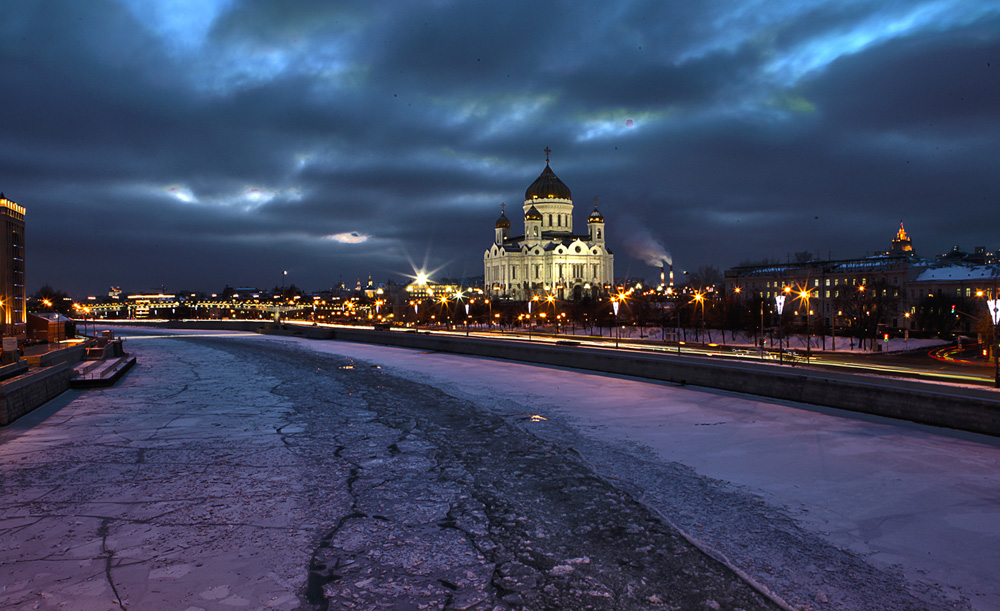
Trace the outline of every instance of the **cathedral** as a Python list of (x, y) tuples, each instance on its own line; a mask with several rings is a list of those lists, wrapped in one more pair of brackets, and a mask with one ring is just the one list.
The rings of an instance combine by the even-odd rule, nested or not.
[(494, 244), (484, 253), (485, 287), (490, 297), (529, 300), (535, 296), (545, 297), (550, 295), (563, 300), (578, 300), (588, 296), (596, 298), (611, 291), (613, 280), (613, 254), (606, 248), (605, 221), (596, 205), (587, 219), (587, 233), (574, 234), (573, 207), (570, 189), (558, 178), (549, 166), (550, 149), (546, 148), (546, 166), (539, 176), (526, 190), (523, 208), (524, 230), (522, 235), (511, 236), (511, 224), (501, 205), (501, 214), (496, 223)]

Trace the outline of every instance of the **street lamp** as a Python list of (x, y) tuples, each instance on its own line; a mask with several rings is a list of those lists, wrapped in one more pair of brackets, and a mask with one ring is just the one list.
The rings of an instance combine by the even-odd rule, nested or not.
[[(783, 337), (781, 319), (786, 297), (784, 294), (779, 294), (775, 296), (776, 307), (778, 315), (779, 331), (779, 364), (783, 364), (783, 348), (782, 335)], [(786, 287), (784, 292), (790, 292), (790, 288)]]
[(615, 317), (616, 337), (615, 344), (616, 350), (619, 346), (619, 342), (620, 334), (618, 321), (619, 309), (620, 305), (618, 300), (622, 297), (620, 296), (614, 296), (611, 298), (612, 306), (614, 313)]
[(811, 322), (811, 312), (809, 303), (811, 296), (811, 291), (807, 290), (803, 290), (799, 292), (799, 299), (804, 300), (807, 313), (807, 320), (806, 333), (807, 345), (806, 356), (808, 365), (811, 354), (810, 332)]
[(528, 333), (529, 341), (531, 341), (531, 318), (532, 306), (533, 302), (539, 301), (539, 297), (536, 295), (534, 295), (531, 300), (528, 301), (528, 312), (527, 319)]
[(991, 317), (993, 325), (993, 331), (994, 339), (993, 343), (995, 366), (995, 387), (1000, 388), (1000, 345), (997, 338), (997, 327), (1000, 322), (1000, 299), (994, 298), (986, 301)]

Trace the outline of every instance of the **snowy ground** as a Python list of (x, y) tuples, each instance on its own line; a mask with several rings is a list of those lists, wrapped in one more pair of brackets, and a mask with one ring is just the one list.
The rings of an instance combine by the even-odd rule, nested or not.
[[(374, 414), (376, 403), (398, 401), (416, 423), (437, 405), (482, 412), (483, 431), (509, 424), (540, 441), (533, 451), (565, 472), (573, 466), (558, 449), (581, 458), (585, 467), (641, 503), (796, 609), (1000, 609), (1000, 592), (995, 579), (1000, 563), (1000, 443), (994, 439), (804, 406), (599, 374), (395, 348), (289, 338), (191, 333), (202, 352), (174, 340), (131, 338), (125, 345), (140, 357), (140, 367), (114, 389), (75, 394), (0, 432), (3, 497), (0, 560), (9, 576), (0, 605), (13, 608), (55, 607), (85, 593), (96, 609), (116, 597), (147, 603), (133, 608), (172, 608), (156, 602), (185, 595), (193, 608), (297, 608), (307, 587), (305, 565), (339, 563), (354, 540), (356, 568), (363, 565), (359, 545), (384, 543), (395, 500), (407, 490), (386, 490), (363, 501), (386, 506), (382, 520), (349, 522), (358, 530), (352, 540), (344, 521), (359, 512), (361, 483), (406, 480), (399, 472), (368, 480), (339, 471), (332, 456), (357, 452), (363, 475), (427, 463), (435, 434), (410, 427), (402, 442), (370, 427), (358, 438), (353, 424), (331, 422), (338, 435), (311, 435), (312, 421), (301, 410), (301, 401), (348, 394), (343, 409)], [(412, 484), (431, 503), (449, 500), (454, 508), (531, 476), (526, 466), (505, 467), (509, 450), (490, 449), (507, 479), (485, 481), (463, 456), (475, 451), (474, 439), (444, 471), (464, 469), (465, 476)], [(283, 364), (241, 354), (271, 345), (355, 360), (355, 369), (314, 373), (309, 386), (330, 378), (350, 393), (293, 391), (284, 368), (297, 367), (305, 381), (309, 359)], [(439, 528), (423, 543), (466, 559), (463, 589), (485, 579), (466, 542), (476, 540), (476, 518), (490, 507), (469, 507), (466, 538), (443, 539)], [(524, 564), (495, 562), (504, 583), (552, 585), (553, 575), (532, 574)], [(558, 521), (540, 518), (529, 534), (489, 531), (493, 541), (527, 536), (539, 550), (558, 533)], [(575, 555), (550, 570), (579, 577), (600, 563), (600, 549)], [(197, 443), (201, 455), (183, 463), (161, 463), (158, 450), (177, 451), (168, 441)], [(320, 468), (329, 482), (324, 502), (316, 503), (300, 485)], [(638, 529), (624, 499), (614, 509), (628, 528), (650, 542), (663, 536), (657, 528)], [(396, 449), (364, 460), (364, 445), (383, 437)], [(353, 373), (374, 370), (388, 375), (375, 392)], [(658, 592), (643, 592), (644, 607), (598, 605), (592, 608), (664, 608)], [(195, 471), (212, 485), (195, 495), (181, 480)], [(112, 577), (134, 571), (131, 591), (111, 593)], [(509, 597), (460, 600), (502, 605), (533, 594), (529, 588)], [(218, 567), (246, 566), (242, 581), (227, 583)], [(314, 550), (316, 530), (331, 529), (330, 548)], [(559, 481), (559, 490), (580, 490), (581, 505), (589, 487)], [(326, 597), (357, 595), (327, 584)], [(310, 442), (287, 455), (298, 434)], [(608, 584), (594, 574), (590, 595)], [(587, 589), (552, 592), (553, 601)], [(372, 587), (359, 572), (354, 590)], [(89, 577), (69, 580), (69, 566)], [(151, 471), (154, 464), (170, 464), (169, 473)], [(379, 427), (399, 427), (382, 414)], [(568, 475), (537, 475), (540, 483)], [(97, 475), (108, 480), (101, 486), (86, 478)], [(446, 437), (461, 445), (458, 428)], [(347, 481), (350, 495), (334, 482)], [(229, 429), (234, 415), (243, 426)]]

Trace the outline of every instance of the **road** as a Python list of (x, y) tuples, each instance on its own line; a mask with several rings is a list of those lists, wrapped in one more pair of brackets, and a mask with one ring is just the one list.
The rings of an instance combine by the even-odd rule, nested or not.
[(493, 332), (430, 330), (431, 333), (472, 336), (525, 341), (573, 343), (582, 346), (644, 351), (666, 354), (675, 354), (758, 361), (787, 366), (806, 366), (874, 375), (911, 378), (928, 381), (995, 387), (994, 366), (976, 358), (978, 350), (967, 347), (957, 356), (946, 358), (933, 358), (927, 349), (885, 354), (813, 351), (807, 360), (805, 349), (794, 350), (791, 356), (780, 360), (776, 351), (767, 351), (762, 354), (752, 349), (717, 344), (681, 343), (664, 344), (660, 342), (575, 335), (559, 335), (518, 331), (498, 333)]

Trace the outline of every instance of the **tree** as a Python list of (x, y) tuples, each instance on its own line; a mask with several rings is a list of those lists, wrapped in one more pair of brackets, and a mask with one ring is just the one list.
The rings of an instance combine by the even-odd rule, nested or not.
[(72, 308), (72, 300), (66, 292), (54, 288), (46, 284), (30, 297), (29, 304), (29, 308), (36, 312), (46, 313), (57, 312), (64, 315), (69, 316)]
[(719, 269), (710, 265), (705, 265), (698, 268), (698, 270), (689, 276), (687, 283), (688, 287), (695, 287), (700, 290), (704, 290), (711, 287), (715, 287), (722, 283), (723, 275)]
[(866, 338), (870, 340), (875, 337), (879, 324), (884, 324), (888, 322), (889, 317), (897, 311), (898, 303), (898, 296), (897, 289), (888, 284), (885, 280), (879, 280), (871, 284), (854, 287), (848, 287), (836, 298), (835, 303), (839, 310), (843, 312), (848, 331), (861, 340), (859, 345), (863, 346)]

